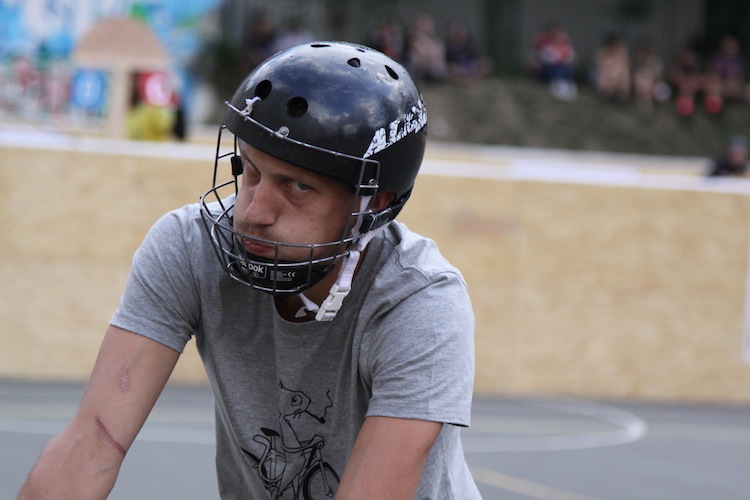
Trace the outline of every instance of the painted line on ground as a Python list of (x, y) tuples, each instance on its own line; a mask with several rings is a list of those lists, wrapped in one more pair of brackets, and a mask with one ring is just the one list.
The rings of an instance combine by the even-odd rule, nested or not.
[(507, 491), (521, 494), (539, 500), (595, 500), (595, 498), (566, 491), (551, 487), (525, 479), (512, 476), (495, 471), (479, 467), (470, 466), (470, 470), (475, 481), (479, 482), (492, 487)]
[(636, 415), (614, 407), (588, 401), (545, 401), (525, 400), (524, 404), (563, 413), (582, 417), (614, 426), (612, 430), (569, 434), (533, 436), (525, 435), (508, 436), (507, 432), (503, 435), (486, 435), (486, 433), (501, 433), (505, 430), (498, 425), (490, 426), (472, 426), (480, 435), (472, 436), (471, 432), (464, 433), (463, 439), (464, 451), (471, 453), (531, 452), (561, 451), (591, 449), (628, 444), (642, 439), (648, 432), (648, 425)]

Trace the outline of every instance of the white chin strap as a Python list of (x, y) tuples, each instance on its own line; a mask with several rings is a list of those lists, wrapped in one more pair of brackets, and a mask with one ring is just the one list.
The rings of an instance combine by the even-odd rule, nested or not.
[[(299, 296), (304, 305), (296, 314), (297, 319), (313, 312), (317, 321), (332, 321), (335, 317), (342, 305), (344, 300), (351, 290), (351, 286), (356, 268), (362, 253), (372, 238), (384, 229), (389, 224), (385, 224), (361, 236), (354, 247), (350, 249), (341, 268), (337, 281), (332, 286), (327, 297), (319, 307), (301, 292)], [(367, 196), (361, 199), (360, 212), (364, 212), (371, 197)], [(356, 235), (359, 231), (362, 220), (361, 216), (352, 231)]]

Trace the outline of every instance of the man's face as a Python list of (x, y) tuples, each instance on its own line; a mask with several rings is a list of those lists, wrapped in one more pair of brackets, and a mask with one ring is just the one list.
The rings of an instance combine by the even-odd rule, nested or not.
[[(234, 230), (244, 235), (289, 244), (316, 244), (336, 242), (340, 239), (352, 210), (353, 192), (337, 180), (293, 165), (262, 152), (240, 140), (240, 155), (243, 165), (243, 172), (234, 208)], [(263, 257), (289, 261), (304, 261), (310, 258), (310, 248), (279, 247), (279, 255), (275, 255), (275, 246), (243, 237), (242, 242), (248, 253)], [(335, 246), (316, 249), (314, 257), (331, 256), (334, 252)]]

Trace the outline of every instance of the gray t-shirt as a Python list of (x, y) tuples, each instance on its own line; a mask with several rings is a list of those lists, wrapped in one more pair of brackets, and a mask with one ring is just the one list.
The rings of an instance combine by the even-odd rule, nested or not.
[(469, 425), (474, 369), (473, 335), (474, 319), (464, 280), (458, 271), (443, 258), (432, 241), (410, 232), (405, 226), (394, 221), (370, 243), (345, 302), (333, 322), (288, 323), (277, 314), (272, 297), (232, 280), (222, 271), (201, 218), (197, 203), (166, 214), (155, 224), (136, 253), (127, 286), (111, 324), (155, 340), (180, 352), (194, 336), (216, 400), (217, 468), (221, 498), (317, 498), (314, 492), (336, 488), (363, 420), (368, 415), (437, 421), (445, 424), (429, 455), (416, 499), (470, 499), (480, 497), (466, 465), (460, 439), (460, 427)]

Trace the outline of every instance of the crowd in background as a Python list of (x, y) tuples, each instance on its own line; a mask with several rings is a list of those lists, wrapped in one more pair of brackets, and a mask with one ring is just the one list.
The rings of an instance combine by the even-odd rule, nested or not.
[[(738, 38), (726, 33), (720, 40), (716, 48), (703, 57), (695, 48), (687, 44), (683, 46), (673, 59), (665, 61), (649, 39), (640, 39), (631, 46), (623, 36), (617, 33), (606, 34), (587, 68), (582, 68), (577, 60), (574, 43), (563, 27), (556, 23), (549, 23), (543, 27), (534, 39), (529, 67), (532, 74), (547, 85), (552, 95), (562, 100), (573, 100), (577, 97), (579, 83), (585, 83), (604, 101), (621, 105), (632, 104), (638, 111), (648, 114), (654, 111), (656, 103), (668, 103), (680, 117), (689, 118), (699, 109), (712, 116), (717, 116), (729, 106), (750, 101), (750, 87), (746, 81), (746, 64)], [(728, 139), (724, 149), (712, 161), (707, 174), (712, 177), (746, 177), (750, 171), (750, 143), (743, 134), (734, 134)]]
[[(719, 115), (727, 105), (747, 101), (750, 93), (745, 83), (745, 64), (738, 39), (730, 35), (724, 36), (716, 50), (703, 59), (695, 49), (686, 44), (673, 59), (665, 60), (649, 39), (641, 39), (631, 43), (619, 33), (605, 33), (591, 61), (579, 61), (574, 43), (562, 25), (552, 22), (544, 25), (534, 39), (528, 68), (534, 76), (549, 85), (550, 91), (555, 97), (566, 100), (575, 100), (583, 84), (605, 101), (620, 104), (633, 104), (640, 112), (651, 113), (659, 101), (672, 103), (676, 113), (683, 117), (692, 116), (698, 108), (712, 115)], [(467, 23), (452, 19), (441, 29), (432, 14), (422, 11), (405, 20), (389, 17), (381, 18), (363, 42), (405, 65), (419, 83), (470, 82), (483, 78), (493, 70), (493, 61), (480, 50)], [(281, 29), (276, 29), (273, 21), (262, 11), (253, 16), (246, 42), (249, 69), (276, 51), (289, 46), (290, 42), (312, 41), (316, 36), (302, 28), (298, 19), (294, 19)]]
[(0, 111), (26, 116), (32, 116), (40, 113), (59, 114), (67, 111), (69, 96), (69, 83), (70, 75), (67, 65), (56, 61), (50, 61), (40, 58), (35, 59), (24, 55), (17, 55), (0, 68)]
[[(467, 82), (486, 76), (492, 68), (492, 61), (480, 52), (469, 28), (465, 22), (455, 20), (450, 22), (444, 32), (438, 29), (434, 17), (425, 11), (414, 15), (406, 26), (394, 17), (386, 17), (380, 20), (370, 34), (361, 42), (382, 52), (407, 67), (414, 78), (424, 83), (431, 83), (445, 81)], [(273, 21), (265, 12), (259, 11), (253, 16), (245, 45), (249, 70), (274, 52), (295, 44), (315, 39), (314, 34), (305, 29), (299, 19), (293, 19), (278, 30)]]
[[(573, 40), (560, 24), (550, 23), (541, 29), (534, 39), (528, 68), (535, 77), (549, 85), (550, 93), (561, 99), (571, 100), (577, 97), (580, 85), (587, 86), (603, 99), (615, 103), (633, 103), (640, 111), (651, 112), (657, 102), (670, 101), (680, 116), (689, 117), (699, 108), (710, 114), (718, 114), (729, 104), (748, 101), (749, 92), (746, 83), (746, 65), (738, 38), (730, 35), (724, 36), (715, 51), (704, 55), (687, 45), (669, 60), (658, 54), (650, 40), (644, 39), (631, 43), (617, 33), (605, 34), (591, 61), (579, 61)], [(440, 27), (431, 13), (418, 11), (409, 19), (381, 18), (361, 42), (376, 48), (407, 67), (413, 76), (422, 83), (471, 82), (483, 78), (493, 70), (493, 61), (481, 51), (468, 24), (459, 20), (452, 20)], [(64, 64), (18, 56), (0, 71), (0, 103), (3, 111), (50, 114), (58, 114), (66, 111), (69, 74)], [(318, 35), (307, 28), (301, 18), (293, 17), (281, 23), (259, 10), (249, 20), (242, 46), (245, 70), (249, 70), (277, 51), (301, 43), (317, 39)]]
[[(745, 82), (745, 64), (737, 37), (725, 34), (716, 50), (703, 61), (695, 49), (685, 45), (673, 60), (665, 61), (649, 39), (639, 39), (631, 46), (623, 36), (613, 32), (605, 35), (587, 67), (580, 66), (573, 41), (561, 24), (550, 22), (534, 38), (529, 67), (533, 75), (548, 85), (551, 93), (561, 100), (576, 100), (579, 85), (584, 84), (607, 102), (623, 105), (632, 103), (639, 112), (652, 113), (657, 102), (672, 102), (677, 115), (690, 118), (699, 106), (711, 115), (719, 115), (725, 106), (750, 100), (750, 89)], [(489, 75), (494, 62), (480, 51), (467, 24), (453, 19), (441, 30), (430, 12), (416, 12), (406, 24), (393, 17), (383, 17), (363, 42), (406, 66), (414, 78), (422, 84), (446, 82), (472, 82)], [(316, 39), (315, 35), (304, 28), (299, 18), (292, 19), (281, 29), (277, 30), (272, 19), (261, 11), (254, 14), (245, 42), (248, 71), (277, 51), (296, 44)], [(745, 176), (748, 171), (748, 139), (738, 134), (728, 140), (725, 150), (714, 159), (708, 172), (709, 176)]]
[(719, 115), (726, 106), (747, 101), (750, 95), (746, 81), (745, 63), (737, 37), (728, 34), (723, 36), (717, 48), (703, 58), (691, 45), (685, 45), (673, 59), (665, 61), (649, 39), (640, 39), (632, 45), (619, 33), (606, 33), (587, 69), (578, 64), (574, 43), (561, 25), (552, 22), (541, 29), (533, 43), (530, 69), (536, 77), (548, 84), (552, 94), (562, 99), (575, 99), (579, 82), (587, 84), (604, 100), (615, 103), (632, 103), (642, 112), (652, 112), (656, 102), (670, 101), (680, 116), (691, 117), (698, 108), (711, 115)]
[[(556, 99), (575, 100), (583, 86), (608, 103), (632, 106), (640, 112), (652, 113), (657, 105), (670, 106), (679, 116), (688, 118), (698, 111), (717, 116), (728, 106), (750, 101), (750, 94), (746, 80), (746, 64), (739, 39), (727, 33), (712, 51), (698, 50), (687, 44), (677, 54), (665, 56), (659, 53), (649, 39), (630, 40), (618, 33), (605, 33), (593, 56), (587, 62), (579, 59), (574, 42), (561, 24), (549, 23), (538, 31), (530, 48), (528, 68), (533, 77), (545, 83)], [(445, 82), (471, 83), (486, 77), (494, 69), (494, 61), (482, 52), (469, 25), (460, 19), (439, 23), (431, 13), (420, 11), (408, 18), (384, 17), (374, 22), (372, 30), (359, 41), (380, 50), (405, 66), (420, 84), (429, 85)], [(71, 74), (64, 62), (20, 56), (0, 67), (0, 114), (47, 116), (69, 114), (71, 98)], [(318, 39), (321, 35), (310, 30), (302, 18), (276, 19), (262, 11), (257, 11), (248, 19), (241, 45), (243, 73), (249, 71), (275, 52), (297, 44)], [(174, 127), (159, 136), (184, 138), (185, 117), (181, 114), (173, 118)], [(144, 106), (133, 104), (129, 127), (135, 130), (148, 113), (139, 111)]]

